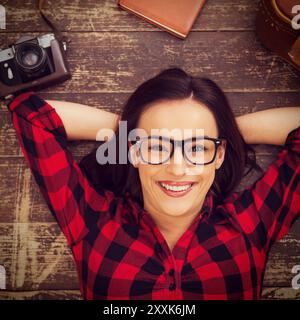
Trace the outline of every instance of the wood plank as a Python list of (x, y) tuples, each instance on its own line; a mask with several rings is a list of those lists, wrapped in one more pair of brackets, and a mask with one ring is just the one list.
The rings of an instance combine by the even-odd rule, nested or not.
[(23, 159), (8, 159), (4, 161), (0, 160), (0, 178), (2, 182), (0, 185), (0, 196), (1, 200), (0, 213), (0, 222), (6, 223), (9, 222), (21, 222), (19, 219), (26, 219), (22, 222), (52, 222), (54, 221), (42, 196), (31, 172)]
[[(68, 53), (68, 59), (73, 79), (62, 84), (49, 88), (43, 92), (95, 93), (120, 92), (130, 93), (145, 80), (155, 75), (164, 68), (171, 66), (179, 66), (196, 76), (210, 77), (226, 91), (241, 92), (286, 92), (300, 92), (300, 73), (292, 67), (264, 49), (253, 32), (193, 32), (185, 42), (179, 42), (175, 37), (168, 37), (165, 33), (157, 32), (135, 32), (129, 33), (107, 32), (77, 32), (68, 34), (71, 41)], [(13, 42), (20, 34), (0, 34), (0, 43), (6, 43)]]
[[(54, 2), (45, 1), (44, 8), (45, 13), (56, 22), (60, 26), (61, 30), (68, 31), (123, 31), (157, 31), (159, 29), (119, 8), (116, 0), (103, 0), (99, 1), (89, 0), (85, 0), (83, 5), (79, 0), (70, 2), (66, 0), (58, 0)], [(193, 26), (193, 31), (212, 30), (254, 30), (254, 19), (257, 9), (258, 0), (209, 0), (205, 5), (200, 15)], [(36, 0), (17, 0), (15, 1), (3, 1), (7, 11), (7, 31), (49, 31), (48, 27), (43, 21), (36, 9)]]
[(82, 298), (81, 294), (79, 290), (40, 290), (36, 291), (24, 291), (20, 292), (12, 291), (0, 291), (0, 300), (82, 300)]
[[(16, 289), (16, 290), (57, 289), (77, 289), (79, 288), (76, 270), (70, 250), (67, 246), (65, 239), (58, 226), (55, 222), (52, 223), (40, 224), (24, 222), (20, 222), (12, 224), (0, 224), (1, 253), (0, 264), (4, 266), (6, 270), (7, 280), (7, 290)], [(26, 212), (18, 218), (23, 221), (27, 221)]]
[[(65, 300), (83, 300), (79, 290), (38, 290), (36, 291), (22, 291), (18, 292), (14, 291), (0, 291), (0, 299), (3, 300)], [(289, 299), (291, 300), (300, 299), (300, 290), (295, 290), (289, 287), (265, 287), (262, 292), (261, 300), (276, 300)]]
[(265, 300), (278, 300), (289, 299), (291, 300), (300, 299), (300, 290), (296, 290), (291, 288), (291, 287), (284, 288), (284, 287), (273, 288), (269, 287), (271, 288), (264, 288), (262, 294), (262, 299)]

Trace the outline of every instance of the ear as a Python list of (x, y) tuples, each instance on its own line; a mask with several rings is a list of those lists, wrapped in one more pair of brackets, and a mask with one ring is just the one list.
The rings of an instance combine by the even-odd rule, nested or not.
[(128, 144), (129, 150), (129, 155), (130, 159), (129, 159), (132, 165), (137, 169), (140, 162), (140, 160), (139, 151), (135, 144), (132, 144), (129, 140)]
[(222, 145), (218, 148), (216, 156), (216, 165), (215, 167), (217, 171), (221, 166), (225, 158), (226, 148), (226, 140), (222, 140)]

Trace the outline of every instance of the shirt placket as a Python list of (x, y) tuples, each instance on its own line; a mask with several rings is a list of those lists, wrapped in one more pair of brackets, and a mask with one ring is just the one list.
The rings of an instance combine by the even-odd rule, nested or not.
[[(175, 299), (182, 299), (181, 284), (181, 278), (180, 278), (182, 266), (185, 262), (186, 256), (187, 251), (192, 240), (196, 227), (202, 218), (203, 214), (199, 214), (199, 215), (193, 222), (180, 238), (176, 244), (172, 251), (170, 249), (164, 237), (160, 231), (156, 224), (152, 218), (148, 213), (144, 212), (143, 218), (145, 223), (147, 224), (157, 240), (156, 251), (161, 257), (163, 261), (167, 281), (166, 290), (167, 295), (170, 300)], [(181, 243), (186, 241), (187, 245), (182, 251)], [(187, 236), (190, 239), (186, 239)]]

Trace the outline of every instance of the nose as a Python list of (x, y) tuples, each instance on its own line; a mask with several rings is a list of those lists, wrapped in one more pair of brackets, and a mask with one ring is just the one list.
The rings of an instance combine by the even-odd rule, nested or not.
[(182, 150), (180, 146), (176, 146), (174, 150), (174, 152), (172, 156), (169, 160), (169, 163), (167, 164), (166, 171), (172, 175), (181, 176), (185, 175), (186, 169), (186, 163), (183, 155)]

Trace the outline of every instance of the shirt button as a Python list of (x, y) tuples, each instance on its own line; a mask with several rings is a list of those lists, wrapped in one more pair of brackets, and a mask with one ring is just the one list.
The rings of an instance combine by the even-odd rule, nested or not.
[(175, 272), (175, 270), (174, 269), (170, 269), (169, 272), (169, 276), (173, 276)]
[(176, 289), (176, 284), (175, 283), (171, 283), (169, 287), (169, 290), (172, 291)]

